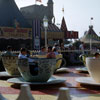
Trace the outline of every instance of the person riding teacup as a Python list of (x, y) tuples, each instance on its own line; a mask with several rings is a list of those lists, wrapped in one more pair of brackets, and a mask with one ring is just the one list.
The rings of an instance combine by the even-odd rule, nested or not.
[(20, 53), (18, 56), (18, 59), (28, 59), (29, 64), (30, 68), (35, 69), (33, 71), (34, 75), (37, 75), (38, 73), (38, 68), (36, 60), (33, 58), (33, 59), (27, 56), (27, 52), (26, 48), (21, 48)]
[(96, 52), (94, 55), (95, 58), (100, 58), (100, 54)]
[(48, 49), (47, 58), (56, 58), (56, 56), (54, 52), (52, 50), (52, 46), (49, 46)]
[(22, 48), (21, 47), (20, 52), (18, 56), (18, 59), (27, 58), (28, 60), (28, 62), (34, 62), (34, 59), (31, 59), (27, 54), (27, 49), (26, 48)]

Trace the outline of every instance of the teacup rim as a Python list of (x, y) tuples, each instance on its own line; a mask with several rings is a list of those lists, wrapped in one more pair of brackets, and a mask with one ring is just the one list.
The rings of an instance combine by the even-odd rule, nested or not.
[[(33, 59), (58, 59), (56, 58), (30, 58)], [(21, 59), (29, 59), (27, 58), (18, 58)]]
[(91, 59), (92, 60), (93, 59), (94, 60), (98, 59), (99, 61), (100, 58), (90, 57), (86, 57), (86, 59)]

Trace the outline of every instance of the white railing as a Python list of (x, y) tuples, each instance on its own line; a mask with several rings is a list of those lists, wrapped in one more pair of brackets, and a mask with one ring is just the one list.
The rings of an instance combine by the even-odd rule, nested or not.
[[(84, 52), (81, 50), (59, 50), (60, 53), (65, 52)], [(33, 54), (37, 54), (41, 51), (39, 50), (30, 50), (30, 53)], [(19, 51), (12, 51), (13, 53), (18, 54), (21, 52)], [(83, 50), (86, 52), (90, 52), (90, 50)], [(0, 53), (6, 52), (4, 51), (0, 51)]]

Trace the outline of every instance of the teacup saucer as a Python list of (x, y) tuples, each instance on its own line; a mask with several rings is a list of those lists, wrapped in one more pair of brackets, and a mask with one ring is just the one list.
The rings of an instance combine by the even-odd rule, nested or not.
[(88, 71), (87, 67), (82, 67), (84, 68), (76, 68), (76, 71), (88, 72)]
[(9, 75), (6, 71), (2, 71), (1, 73), (0, 71), (0, 77), (5, 77), (9, 78), (14, 77), (18, 77), (20, 75)]
[(81, 78), (76, 78), (76, 81), (83, 84), (90, 85), (100, 86), (100, 83), (96, 83), (92, 78), (93, 77), (79, 77)]
[(58, 79), (57, 77), (57, 79), (53, 77), (52, 77), (46, 82), (26, 82), (22, 77), (18, 77), (16, 78), (11, 78), (6, 81), (8, 82), (18, 84), (25, 84), (38, 85), (44, 85), (53, 84), (57, 84), (65, 82), (67, 80), (62, 79)]

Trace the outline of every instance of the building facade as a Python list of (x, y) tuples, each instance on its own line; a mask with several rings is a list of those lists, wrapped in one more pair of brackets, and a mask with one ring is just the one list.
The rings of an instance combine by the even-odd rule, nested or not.
[(31, 30), (31, 28), (27, 21), (23, 16), (21, 12), (19, 10), (14, 0), (0, 0), (0, 50), (3, 51), (1, 50), (6, 50), (7, 46), (10, 45), (12, 46), (14, 50), (18, 50), (22, 47), (25, 46), (23, 47), (27, 46), (25, 45), (30, 46), (30, 43), (31, 39), (28, 34)]
[(25, 7), (22, 7), (20, 10), (24, 17), (26, 18), (30, 25), (32, 25), (32, 21), (35, 19), (39, 19), (39, 20), (43, 21), (44, 16), (47, 16), (49, 23), (52, 23), (52, 18), (54, 17), (53, 10), (53, 1), (52, 0), (48, 0), (47, 5), (48, 6), (40, 5), (35, 5), (37, 4)]
[(47, 31), (48, 46), (49, 45), (53, 45), (55, 41), (59, 40), (63, 40), (64, 38), (64, 32), (60, 31), (62, 30), (58, 28), (52, 20), (56, 18), (54, 18), (53, 6), (54, 2), (53, 4), (53, 0), (48, 0), (47, 5), (48, 6), (40, 5), (35, 5), (37, 4), (25, 7), (22, 7), (20, 10), (23, 15), (25, 18), (26, 20), (27, 18), (28, 23), (33, 27), (35, 26), (31, 23), (35, 20), (40, 20), (41, 24), (41, 30), (40, 28), (41, 32), (40, 35), (41, 33), (41, 45), (44, 45), (45, 31), (43, 25), (43, 20), (44, 16), (47, 16), (48, 20), (48, 24), (49, 24)]
[[(44, 41), (45, 35), (44, 35), (45, 33), (43, 25), (43, 20), (44, 16), (47, 16), (49, 24), (48, 28), (47, 33), (48, 44), (53, 41), (64, 38), (64, 34), (52, 21), (53, 17), (54, 19), (53, 6), (53, 2), (52, 0), (48, 0), (47, 5), (48, 6), (40, 5), (33, 5), (25, 7), (24, 7), (19, 10), (14, 0), (0, 0), (0, 33), (0, 50), (6, 50), (6, 48), (9, 44), (10, 45), (15, 49), (13, 50), (18, 50), (22, 47), (25, 47), (29, 49), (33, 49), (34, 38), (36, 31), (38, 35), (38, 32), (35, 30), (39, 30), (40, 34), (40, 44), (44, 45)], [(39, 20), (40, 22), (40, 26), (38, 27), (36, 23), (34, 24), (32, 23), (36, 20)]]

